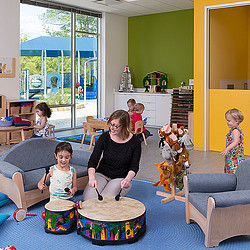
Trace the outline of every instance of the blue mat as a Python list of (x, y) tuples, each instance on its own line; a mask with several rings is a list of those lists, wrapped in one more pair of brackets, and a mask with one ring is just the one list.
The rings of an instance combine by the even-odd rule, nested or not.
[[(44, 233), (44, 221), (41, 217), (45, 205), (47, 201), (42, 202), (28, 209), (30, 213), (36, 213), (38, 217), (28, 217), (17, 225), (13, 215), (0, 226), (0, 249), (9, 245), (13, 245), (19, 250), (25, 250), (34, 249), (38, 250), (53, 249), (58, 250), (99, 249), (145, 249), (166, 249), (175, 250), (190, 249), (194, 250), (201, 249), (207, 249), (204, 245), (204, 235), (199, 226), (195, 223), (188, 225), (185, 220), (185, 203), (178, 201), (173, 201), (167, 204), (161, 204), (162, 197), (156, 195), (157, 190), (163, 191), (163, 187), (152, 187), (152, 183), (138, 180), (134, 180), (132, 188), (129, 194), (129, 197), (139, 200), (146, 206), (147, 218), (147, 230), (144, 236), (137, 242), (133, 244), (127, 244), (115, 246), (104, 246), (102, 247), (94, 245), (88, 240), (79, 235), (75, 231), (67, 235), (56, 235)], [(217, 249), (239, 249), (241, 250), (250, 249), (250, 236), (239, 236), (227, 240), (221, 243)], [(12, 202), (0, 208), (0, 213), (14, 214), (16, 207)], [(78, 195), (74, 197), (75, 202), (80, 199), (82, 195)]]
[[(83, 136), (83, 134), (78, 134), (80, 135), (75, 135), (63, 137), (57, 138), (59, 140), (68, 141), (72, 142), (81, 143)], [(89, 135), (86, 135), (84, 140), (84, 144), (88, 144), (90, 143), (90, 139), (91, 139)], [(96, 142), (99, 138), (99, 136), (96, 136), (95, 139)]]

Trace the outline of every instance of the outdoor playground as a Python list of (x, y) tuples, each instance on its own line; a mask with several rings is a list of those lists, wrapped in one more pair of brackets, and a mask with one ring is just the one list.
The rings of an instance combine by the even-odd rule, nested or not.
[[(69, 37), (50, 37), (42, 36), (21, 43), (21, 58), (34, 57), (41, 57), (40, 66), (40, 70), (34, 73), (34, 71), (30, 75), (30, 69), (26, 68), (21, 68), (21, 91), (20, 95), (25, 99), (45, 99), (58, 93), (65, 94), (70, 96), (72, 79), (69, 66), (65, 62), (70, 61), (71, 49), (71, 42)], [(76, 72), (75, 76), (76, 88), (76, 99), (80, 100), (93, 99), (97, 99), (97, 60), (96, 56), (97, 44), (96, 38), (76, 38)], [(57, 72), (50, 72), (56, 70), (50, 68), (47, 64), (48, 58), (57, 58)], [(64, 103), (54, 103), (54, 105), (59, 104), (66, 104)]]

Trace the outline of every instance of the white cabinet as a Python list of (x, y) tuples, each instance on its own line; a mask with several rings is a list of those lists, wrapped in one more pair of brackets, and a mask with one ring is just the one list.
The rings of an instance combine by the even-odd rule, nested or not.
[(127, 104), (127, 100), (131, 98), (136, 99), (134, 100), (138, 103), (143, 103), (145, 107), (145, 109), (142, 115), (143, 118), (148, 118), (148, 122), (147, 125), (152, 126), (158, 127), (162, 126), (166, 123), (170, 123), (171, 101), (171, 94), (163, 94), (155, 93), (157, 94), (145, 93), (131, 93), (119, 92), (115, 92), (114, 95), (115, 95), (114, 100), (115, 101), (114, 106), (114, 110), (121, 109), (128, 110)]

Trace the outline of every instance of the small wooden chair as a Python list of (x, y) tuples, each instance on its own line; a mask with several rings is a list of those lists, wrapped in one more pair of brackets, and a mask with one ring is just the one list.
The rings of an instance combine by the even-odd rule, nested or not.
[(51, 139), (56, 139), (55, 134), (55, 126), (51, 124), (50, 123), (48, 128), (49, 130), (48, 138)]
[(92, 145), (95, 145), (95, 136), (99, 136), (101, 134), (93, 131), (93, 133), (90, 129), (89, 123), (87, 122), (83, 122), (84, 133), (83, 136), (82, 141), (80, 147), (81, 149), (84, 142), (86, 135), (89, 135), (90, 137), (90, 143), (89, 150), (91, 150)]
[[(141, 121), (137, 121), (135, 124), (135, 129), (134, 133), (135, 135), (142, 134), (143, 139), (146, 147), (147, 145), (147, 144), (145, 136), (143, 132), (144, 121), (140, 120)], [(139, 130), (140, 132), (137, 131)]]

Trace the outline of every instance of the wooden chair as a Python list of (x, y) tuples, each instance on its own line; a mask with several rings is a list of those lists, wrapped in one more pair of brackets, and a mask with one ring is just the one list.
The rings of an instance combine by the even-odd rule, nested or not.
[(88, 122), (83, 122), (84, 133), (83, 136), (82, 141), (80, 147), (81, 149), (84, 142), (86, 135), (89, 135), (90, 137), (90, 143), (89, 150), (91, 150), (93, 144), (94, 146), (95, 144), (95, 137), (100, 135), (101, 134), (94, 131), (91, 131), (90, 126)]
[(51, 139), (56, 139), (55, 134), (55, 126), (51, 124), (50, 123), (48, 128), (49, 130), (48, 138)]
[[(137, 134), (142, 134), (143, 139), (146, 147), (147, 145), (147, 144), (145, 136), (143, 132), (144, 121), (140, 120), (141, 121), (137, 121), (135, 124), (135, 129), (134, 134), (139, 135)], [(139, 133), (138, 131), (139, 129)]]
[(213, 247), (218, 246), (221, 241), (239, 235), (250, 235), (250, 185), (249, 181), (250, 175), (250, 159), (247, 159), (238, 166), (235, 174), (215, 173), (209, 173), (191, 174), (184, 177), (185, 202), (186, 206), (186, 221), (188, 225), (194, 220), (201, 228), (205, 235), (205, 247)]

